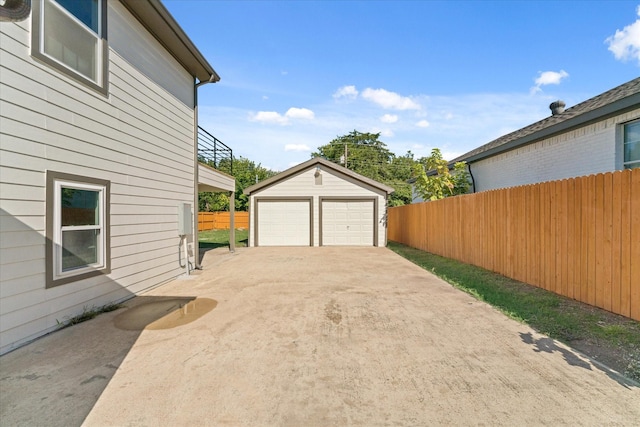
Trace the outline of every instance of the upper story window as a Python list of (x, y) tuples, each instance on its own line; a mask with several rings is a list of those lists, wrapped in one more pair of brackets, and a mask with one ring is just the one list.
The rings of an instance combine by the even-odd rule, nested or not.
[(32, 55), (62, 72), (103, 93), (107, 92), (106, 84), (107, 80), (108, 48), (106, 40), (106, 0), (35, 0), (33, 6)]
[(637, 121), (624, 125), (624, 142), (623, 146), (624, 152), (624, 168), (629, 169), (640, 167), (640, 121)]

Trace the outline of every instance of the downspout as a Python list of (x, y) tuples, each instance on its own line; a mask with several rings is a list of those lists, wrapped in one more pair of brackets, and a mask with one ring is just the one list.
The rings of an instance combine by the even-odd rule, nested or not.
[(201, 268), (199, 257), (198, 228), (199, 195), (198, 188), (199, 181), (198, 168), (199, 167), (198, 156), (198, 87), (209, 83), (213, 83), (217, 82), (215, 74), (211, 74), (209, 80), (202, 81), (195, 83), (196, 79), (194, 76), (194, 193), (193, 200), (194, 204), (193, 215), (193, 242), (194, 268), (200, 270)]
[(476, 192), (475, 181), (471, 168), (471, 163), (467, 163), (468, 172), (469, 172), (471, 178), (472, 184), (472, 193), (474, 193)]

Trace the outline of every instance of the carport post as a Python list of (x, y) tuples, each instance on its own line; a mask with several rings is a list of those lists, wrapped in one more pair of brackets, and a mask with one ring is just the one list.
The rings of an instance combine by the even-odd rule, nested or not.
[(230, 223), (229, 242), (229, 246), (230, 252), (235, 252), (235, 191), (231, 191), (229, 199)]

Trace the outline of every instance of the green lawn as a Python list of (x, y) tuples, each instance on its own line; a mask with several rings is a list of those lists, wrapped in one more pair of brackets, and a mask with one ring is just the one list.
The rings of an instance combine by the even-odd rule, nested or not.
[(631, 378), (640, 381), (640, 322), (629, 319), (506, 277), (472, 265), (436, 255), (390, 241), (387, 247), (417, 265), (433, 273), (452, 285), (497, 308), (507, 315), (530, 326), (540, 332), (570, 345), (586, 354), (608, 363)]
[[(199, 238), (199, 247), (205, 249), (211, 249), (221, 247), (229, 247), (229, 230), (209, 230), (207, 231), (198, 232)], [(248, 247), (248, 229), (236, 229), (235, 232), (236, 247)]]

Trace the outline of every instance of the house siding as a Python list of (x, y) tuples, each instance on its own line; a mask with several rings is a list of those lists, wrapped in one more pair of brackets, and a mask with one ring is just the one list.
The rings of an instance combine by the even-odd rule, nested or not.
[(574, 177), (617, 170), (622, 168), (622, 143), (619, 135), (620, 125), (640, 117), (640, 108), (548, 138), (472, 163), (471, 169), (476, 185), (476, 192)]
[[(180, 202), (193, 203), (194, 169), (193, 137), (194, 133), (193, 79), (119, 2), (109, 1), (108, 9), (110, 49), (109, 56), (109, 93), (106, 97), (30, 57), (30, 21), (0, 24), (0, 167), (2, 172), (0, 178), (0, 354), (57, 328), (57, 322), (81, 314), (84, 309), (120, 301), (177, 277), (183, 272), (178, 263), (177, 207)], [(45, 289), (45, 246), (46, 170), (62, 172), (111, 181), (111, 273)], [(122, 46), (117, 40), (141, 38), (153, 53), (153, 66), (160, 70), (151, 79), (147, 75), (148, 70), (129, 51), (118, 51)], [(123, 32), (130, 32), (112, 37), (114, 31)]]
[[(386, 246), (386, 227), (384, 222), (386, 209), (386, 193), (333, 170), (321, 167), (322, 185), (316, 185), (315, 175), (316, 165), (288, 178), (254, 193), (250, 196), (251, 211), (255, 213), (255, 197), (288, 197), (313, 198), (313, 246), (319, 246), (320, 238), (320, 197), (377, 197), (378, 203), (378, 216), (377, 220), (378, 228), (378, 246)], [(250, 226), (249, 241), (249, 246), (255, 246), (255, 227)]]
[(235, 191), (235, 179), (231, 176), (219, 172), (208, 166), (199, 163), (198, 167), (199, 187), (199, 192), (210, 191)]

